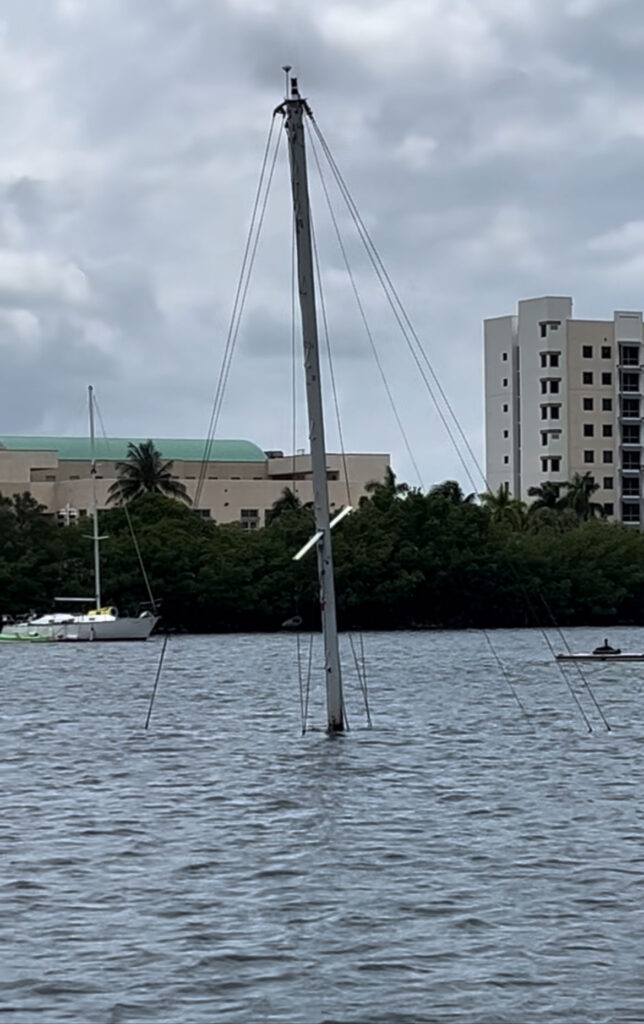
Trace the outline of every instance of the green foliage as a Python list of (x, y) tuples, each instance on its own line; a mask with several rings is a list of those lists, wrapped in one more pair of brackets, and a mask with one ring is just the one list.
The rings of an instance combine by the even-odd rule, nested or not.
[[(342, 628), (492, 627), (549, 624), (551, 613), (560, 624), (644, 623), (644, 534), (592, 517), (592, 488), (580, 478), (587, 502), (566, 500), (581, 488), (568, 486), (563, 497), (541, 494), (527, 512), (506, 493), (485, 495), (479, 503), (451, 480), (433, 487), (427, 495), (396, 483), (394, 476), (374, 488), (333, 532), (339, 621)], [(296, 563), (292, 556), (314, 532), (313, 512), (288, 491), (275, 503), (266, 528), (246, 532), (238, 524), (216, 525), (180, 503), (157, 493), (144, 493), (124, 506), (100, 512), (103, 600), (131, 613), (148, 598), (128, 520), (129, 515), (155, 597), (161, 600), (165, 626), (196, 631), (273, 630), (297, 613), (309, 628), (320, 625), (315, 550)], [(0, 611), (7, 615), (51, 609), (54, 597), (92, 594), (92, 546), (87, 521), (63, 529), (48, 517), (28, 493), (0, 499)]]

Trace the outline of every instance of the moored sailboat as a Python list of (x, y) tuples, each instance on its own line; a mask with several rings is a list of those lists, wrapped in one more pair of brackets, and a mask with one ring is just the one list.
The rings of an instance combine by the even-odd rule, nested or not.
[(101, 592), (100, 541), (96, 487), (96, 472), (93, 386), (88, 387), (91, 454), (93, 569), (94, 583), (94, 595), (90, 597), (68, 598), (56, 598), (54, 602), (81, 605), (84, 609), (79, 613), (56, 611), (37, 616), (33, 615), (21, 621), (5, 623), (0, 631), (0, 642), (41, 641), (116, 641), (147, 640), (159, 619), (154, 610), (144, 609), (136, 616), (121, 616), (115, 606), (103, 606)]

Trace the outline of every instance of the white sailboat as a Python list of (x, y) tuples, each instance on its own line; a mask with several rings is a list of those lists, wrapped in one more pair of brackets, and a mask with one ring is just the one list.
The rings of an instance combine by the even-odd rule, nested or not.
[(144, 610), (137, 616), (121, 616), (114, 606), (103, 606), (101, 595), (100, 537), (99, 533), (96, 479), (94, 413), (94, 402), (93, 387), (88, 387), (91, 455), (94, 595), (90, 597), (68, 598), (57, 598), (55, 602), (82, 605), (87, 609), (79, 613), (56, 611), (39, 616), (34, 616), (20, 622), (5, 624), (0, 631), (0, 642), (56, 641), (114, 641), (147, 640), (158, 620), (158, 616), (149, 610)]

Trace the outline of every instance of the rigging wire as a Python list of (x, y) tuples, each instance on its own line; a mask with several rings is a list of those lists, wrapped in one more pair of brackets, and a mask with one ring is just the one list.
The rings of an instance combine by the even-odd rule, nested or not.
[[(594, 693), (581, 669), (579, 662), (574, 662), (574, 665), (598, 712), (603, 721), (607, 731), (611, 732), (611, 728), (596, 698)], [(572, 652), (566, 638), (554, 617), (552, 611), (544, 597), (540, 595), (541, 600), (552, 623), (569, 654)]]
[(145, 725), (145, 729), (148, 729), (154, 702), (161, 673), (164, 658), (169, 637), (169, 634), (166, 632), (163, 643), (154, 683), (147, 714)]
[[(476, 483), (442, 407), (420, 362), (426, 365), (430, 376), (440, 397), (473, 464), (488, 490), (489, 486), (481, 466), (472, 449), (453, 408), (450, 403), (379, 254), (327, 143), (314, 117), (310, 114), (310, 121), (330, 167), (338, 188), (346, 204), (355, 227), (397, 322), (434, 405), (473, 490), (477, 490)], [(610, 727), (599, 705), (581, 666), (577, 664), (579, 674), (608, 731)], [(550, 609), (548, 610), (563, 642), (568, 645)], [(548, 646), (553, 649), (543, 629), (539, 626)], [(519, 584), (524, 589), (515, 569), (511, 566)], [(562, 669), (562, 674), (567, 682), (567, 677)], [(489, 645), (492, 640), (486, 635)], [(584, 714), (585, 723), (590, 726)], [(509, 683), (509, 677), (504, 673), (505, 677)]]
[[(144, 582), (149, 601), (155, 615), (158, 611), (158, 604), (154, 597), (149, 579), (133, 524), (127, 503), (125, 501), (122, 506)], [(94, 406), (100, 425), (103, 438), (109, 448), (110, 444), (110, 440), (107, 435), (101, 411), (96, 397), (94, 395)]]
[[(273, 112), (265, 149), (246, 242), (238, 281), (214, 398), (206, 441), (198, 478), (194, 504), (198, 506), (202, 493), (215, 434), (222, 408), (225, 390), (236, 344), (265, 214), (282, 133), (278, 131), (274, 145), (272, 141), (277, 112)], [(273, 153), (269, 164), (272, 143)]]
[[(312, 213), (310, 213), (312, 243), (314, 256), (315, 272), (317, 281), (319, 298), (322, 315), (325, 344), (330, 376), (338, 432), (348, 505), (353, 505), (344, 441), (341, 417), (335, 377), (323, 285), (316, 237)], [(351, 635), (349, 635), (360, 687), (362, 693), (368, 724), (371, 728), (371, 720), (367, 692), (360, 673), (360, 669), (353, 648), (353, 641)], [(343, 701), (343, 709), (347, 730), (350, 728), (345, 706)], [(361, 642), (363, 644), (362, 634), (360, 634)]]
[(422, 489), (424, 490), (424, 482), (412, 450), (375, 344), (375, 342), (354, 277), (339, 227), (319, 158), (314, 136), (309, 131), (308, 135), (326, 202), (328, 211), (333, 225), (338, 245), (343, 258), (345, 268), (354, 296), (361, 319), (367, 335), (372, 353), (408, 455)]
[(368, 728), (372, 728), (372, 721), (370, 711), (367, 688), (366, 668), (366, 664), (364, 656), (364, 646), (362, 633), (359, 634), (361, 649), (361, 654), (362, 666), (360, 663), (355, 648), (353, 637), (349, 632), (349, 641), (353, 657), (357, 675), (364, 702)]
[(306, 731), (306, 720), (304, 708), (304, 698), (303, 683), (301, 665), (301, 654), (300, 633), (297, 629), (296, 634), (297, 662), (298, 674), (298, 682), (300, 706), (302, 729), (302, 735), (304, 735)]
[[(404, 317), (400, 315), (387, 288), (387, 282), (393, 291), (393, 286), (385, 270), (381, 260), (369, 236), (352, 199), (351, 204), (347, 203), (353, 221), (357, 231), (362, 239), (387, 299), (418, 368), (425, 383), (431, 398), (463, 467), (472, 487), (476, 491), (476, 485), (472, 477), (469, 467), (463, 457), (459, 446), (440, 405), (416, 355), (408, 333), (405, 327), (406, 314), (398, 298), (398, 304), (402, 309)], [(347, 197), (342, 190), (345, 189), (348, 196), (348, 190), (344, 184), (343, 179), (338, 180), (339, 171), (335, 174), (336, 166), (313, 118), (311, 118), (334, 175), (337, 183), (347, 202)], [(506, 671), (502, 669), (503, 676), (520, 709), (529, 721), (529, 717)], [(321, 170), (315, 147), (312, 148), (323, 185), (324, 192), (330, 209), (332, 210), (327, 188)], [(341, 241), (337, 220), (332, 212), (332, 220), (339, 240), (345, 263), (348, 267), (348, 260), (346, 256), (346, 251)], [(354, 289), (360, 308), (362, 308), (353, 277), (349, 271)], [(494, 649), (491, 639), (486, 632), (486, 639), (492, 650)], [(371, 335), (363, 313), (363, 319), (369, 336)], [(372, 340), (372, 348), (375, 352), (375, 346)], [(495, 651), (496, 659), (501, 663)], [(433, 375), (433, 370), (430, 363), (430, 369)], [(371, 249), (376, 258), (372, 254)]]
[[(339, 190), (345, 201), (359, 236), (362, 241), (370, 261), (411, 354), (441, 422), (468, 479), (472, 479), (470, 470), (466, 462), (453, 430), (422, 365), (421, 359), (415, 349), (413, 335), (406, 326), (405, 321), (406, 314), (401, 313), (396, 302), (397, 296), (378, 253), (326, 142), (314, 118), (310, 118)], [(430, 375), (436, 376), (430, 367)]]
[(310, 212), (310, 226), (315, 269), (315, 275), (317, 283), (320, 307), (322, 315), (324, 339), (330, 377), (335, 415), (341, 453), (341, 457), (345, 481), (345, 486), (348, 505), (352, 505), (351, 493), (342, 425), (331, 349), (327, 315), (319, 259), (317, 243), (312, 213)]

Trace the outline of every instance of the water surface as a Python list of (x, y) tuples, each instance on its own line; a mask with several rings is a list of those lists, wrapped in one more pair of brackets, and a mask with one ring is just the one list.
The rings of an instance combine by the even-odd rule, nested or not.
[[(490, 635), (508, 678), (504, 677), (483, 633), (467, 632), (368, 634), (365, 638), (373, 730), (366, 727), (347, 638), (343, 638), (350, 734), (330, 739), (318, 728), (302, 736), (295, 638), (289, 635), (181, 637), (170, 641), (149, 731), (143, 729), (161, 641), (140, 644), (3, 646), (0, 650), (2, 745), (0, 1020), (24, 1024), (43, 1022), (198, 1024), (241, 1022), (408, 1024), (425, 1021), (494, 1024), (644, 1022), (644, 664), (592, 665), (583, 671), (612, 730), (606, 729), (581, 676), (572, 668), (567, 675), (593, 730), (588, 729), (540, 633), (500, 630)], [(317, 640), (311, 698), (311, 723), (324, 726)], [(625, 649), (644, 648), (644, 631), (612, 630), (609, 641)], [(568, 631), (572, 649), (587, 649), (603, 639), (595, 630)]]

